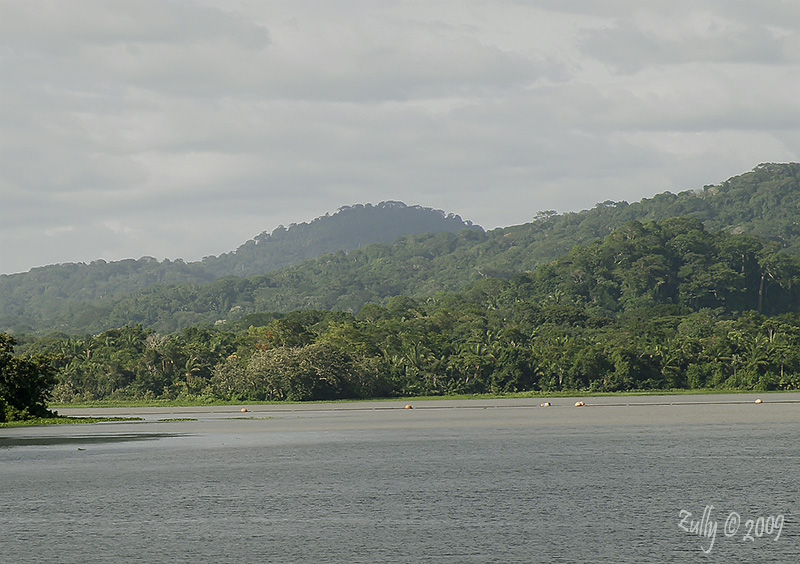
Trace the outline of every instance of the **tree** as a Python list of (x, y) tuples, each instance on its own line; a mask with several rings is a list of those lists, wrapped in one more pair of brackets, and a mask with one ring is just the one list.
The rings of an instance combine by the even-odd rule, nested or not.
[(55, 370), (46, 357), (39, 356), (26, 358), (13, 356), (13, 351), (16, 341), (12, 336), (0, 332), (0, 421), (26, 419), (33, 417), (48, 417), (54, 414), (47, 409), (47, 402), (56, 383)]

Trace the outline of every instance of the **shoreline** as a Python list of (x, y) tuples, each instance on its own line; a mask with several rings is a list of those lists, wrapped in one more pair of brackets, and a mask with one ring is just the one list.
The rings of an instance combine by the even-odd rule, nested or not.
[(647, 390), (641, 391), (607, 392), (590, 392), (582, 393), (575, 391), (544, 393), (525, 392), (506, 394), (392, 397), (384, 398), (359, 398), (335, 400), (295, 401), (214, 401), (206, 404), (200, 401), (185, 400), (102, 400), (94, 402), (52, 404), (48, 408), (54, 411), (98, 409), (102, 410), (121, 409), (153, 409), (206, 408), (210, 409), (239, 407), (246, 406), (273, 407), (280, 409), (305, 409), (309, 406), (330, 406), (367, 404), (420, 403), (510, 401), (540, 402), (558, 400), (581, 400), (591, 399), (592, 403), (604, 398), (674, 398), (738, 396), (771, 397), (778, 396), (795, 396), (800, 403), (800, 390), (782, 390), (764, 391), (742, 390)]
[[(245, 403), (221, 405), (189, 406), (155, 406), (73, 407), (58, 409), (59, 415), (69, 417), (138, 417), (151, 422), (167, 417), (174, 418), (197, 417), (201, 419), (229, 419), (250, 420), (259, 418), (340, 415), (366, 413), (394, 413), (407, 411), (430, 413), (453, 411), (459, 412), (497, 410), (533, 410), (544, 413), (548, 410), (561, 410), (567, 408), (577, 411), (592, 411), (598, 408), (630, 408), (634, 411), (641, 412), (664, 408), (682, 408), (740, 406), (800, 406), (800, 395), (792, 392), (775, 392), (767, 394), (751, 392), (752, 393), (630, 396), (583, 396), (579, 395), (559, 397), (466, 399), (428, 399), (368, 400), (279, 404), (275, 403)], [(575, 402), (584, 402), (581, 408), (575, 406)], [(542, 407), (546, 401), (550, 405)]]
[(726, 426), (763, 427), (787, 424), (794, 428), (800, 423), (800, 394), (783, 392), (764, 394), (750, 392), (733, 394), (618, 396), (580, 396), (562, 397), (416, 400), (407, 398), (389, 401), (355, 401), (278, 404), (249, 403), (211, 406), (77, 407), (59, 409), (59, 416), (75, 418), (137, 418), (131, 421), (105, 421), (83, 424), (33, 425), (0, 428), (0, 438), (18, 437), (146, 435), (156, 433), (211, 436), (264, 434), (277, 437), (301, 434), (310, 434), (329, 441), (332, 433), (398, 431), (425, 432), (484, 427), (488, 432), (522, 427), (532, 432), (594, 432), (600, 429), (665, 426), (677, 428), (684, 426)]

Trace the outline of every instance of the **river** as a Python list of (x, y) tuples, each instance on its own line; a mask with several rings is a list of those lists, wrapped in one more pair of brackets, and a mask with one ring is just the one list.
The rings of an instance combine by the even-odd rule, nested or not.
[(554, 398), (546, 408), (540, 399), (368, 402), (296, 405), (235, 407), (62, 410), (67, 415), (136, 415), (145, 420), (137, 422), (0, 430), (0, 561), (12, 563), (206, 562), (323, 563), (712, 562), (800, 562), (800, 526), (796, 515), (800, 470), (800, 394), (764, 394), (760, 405), (749, 395)]

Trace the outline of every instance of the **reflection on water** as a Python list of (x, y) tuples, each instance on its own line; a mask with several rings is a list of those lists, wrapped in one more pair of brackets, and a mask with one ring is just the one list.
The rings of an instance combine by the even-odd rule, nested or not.
[[(499, 403), (482, 409), (441, 409), (272, 412), (271, 419), (235, 420), (212, 414), (193, 423), (146, 423), (154, 433), (131, 433), (121, 424), (122, 442), (109, 442), (106, 427), (100, 440), (79, 449), (61, 447), (89, 434), (41, 448), (0, 449), (0, 551), (3, 560), (22, 564), (47, 560), (69, 563), (141, 562), (260, 562), (307, 563), (448, 562), (456, 563), (577, 562), (800, 562), (800, 528), (796, 514), (800, 450), (796, 435), (800, 412), (797, 406), (707, 405), (602, 408), (527, 408)], [(747, 519), (785, 515), (781, 538), (725, 536), (722, 526), (732, 511)], [(719, 525), (712, 551), (706, 556), (709, 540), (680, 529), (682, 510), (698, 518), (713, 504), (707, 515)]]
[(114, 443), (136, 441), (145, 441), (156, 440), (167, 437), (179, 436), (175, 434), (161, 433), (121, 433), (119, 434), (99, 434), (77, 435), (39, 436), (0, 437), (0, 448), (31, 446), (70, 445), (72, 444), (83, 445), (107, 443)]

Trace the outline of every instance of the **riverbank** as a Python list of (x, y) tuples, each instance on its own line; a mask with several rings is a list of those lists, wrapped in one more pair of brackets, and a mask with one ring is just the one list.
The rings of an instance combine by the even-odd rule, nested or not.
[(240, 402), (202, 399), (148, 400), (106, 400), (76, 403), (57, 403), (49, 406), (54, 410), (94, 408), (156, 408), (187, 407), (217, 407), (241, 405), (245, 403), (256, 405), (316, 405), (385, 402), (411, 401), (415, 402), (475, 400), (515, 399), (533, 399), (545, 401), (551, 398), (589, 397), (593, 398), (616, 397), (709, 396), (736, 395), (752, 395), (797, 394), (800, 398), (800, 391), (769, 391), (702, 389), (672, 389), (617, 392), (588, 392), (582, 393), (578, 391), (550, 392), (523, 392), (503, 394), (472, 394), (437, 396), (420, 396), (393, 398), (376, 398), (318, 401), (290, 401)]
[[(533, 419), (543, 424), (551, 420), (585, 422), (596, 418), (607, 424), (622, 424), (632, 421), (643, 423), (674, 423), (678, 421), (713, 422), (731, 412), (752, 414), (756, 419), (770, 413), (780, 419), (800, 417), (800, 394), (782, 392), (762, 394), (752, 393), (744, 394), (620, 395), (521, 398), (423, 399), (419, 398), (394, 400), (218, 405), (206, 406), (157, 406), (77, 407), (60, 409), (59, 414), (71, 417), (137, 417), (148, 423), (163, 423), (168, 419), (197, 419), (188, 424), (214, 424), (224, 422), (270, 420), (270, 428), (281, 427), (281, 422), (304, 420), (312, 422), (324, 420), (328, 423), (367, 416), (364, 424), (400, 423), (435, 419), (471, 421), (478, 412), (493, 412), (498, 418), (508, 421)], [(574, 407), (577, 402), (585, 403), (581, 408)], [(570, 415), (563, 414), (569, 408)]]
[(101, 423), (119, 422), (135, 420), (142, 420), (137, 417), (106, 417), (70, 416), (60, 415), (55, 417), (27, 419), (0, 423), (0, 429), (27, 427), (44, 427), (62, 425), (75, 425)]
[[(702, 424), (726, 419), (726, 413), (748, 414), (758, 419), (768, 414), (781, 421), (800, 417), (800, 394), (793, 392), (737, 392), (704, 394), (687, 393), (675, 394), (643, 394), (551, 395), (534, 397), (510, 396), (431, 397), (324, 402), (230, 403), (207, 405), (188, 405), (152, 402), (140, 405), (101, 404), (57, 407), (59, 418), (36, 420), (0, 425), (2, 430), (23, 428), (46, 427), (93, 423), (103, 424), (104, 432), (110, 431), (106, 424), (119, 425), (126, 422), (137, 426), (137, 431), (144, 431), (139, 423), (185, 425), (198, 432), (203, 426), (226, 422), (244, 421), (247, 426), (258, 420), (344, 420), (348, 414), (371, 413), (368, 423), (420, 421), (430, 420), (438, 412), (459, 412), (443, 418), (468, 422), (474, 418), (476, 411), (492, 411), (510, 420), (532, 418), (545, 426), (555, 420), (581, 422), (597, 419), (600, 424), (656, 423), (665, 424), (686, 421)], [(397, 413), (415, 411), (415, 416), (402, 415), (396, 421)], [(607, 408), (617, 408), (613, 417), (608, 417)], [(566, 408), (574, 412), (564, 420), (563, 412)], [(281, 423), (274, 423), (271, 428), (281, 427)], [(561, 413), (560, 417), (554, 417), (554, 412)]]

